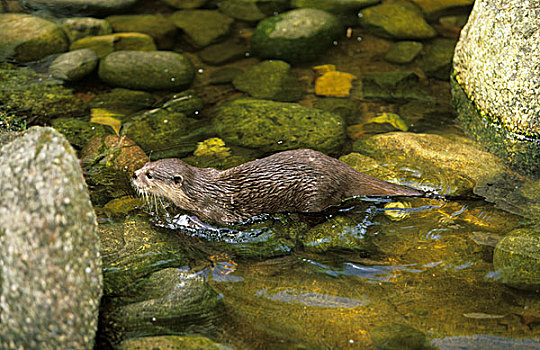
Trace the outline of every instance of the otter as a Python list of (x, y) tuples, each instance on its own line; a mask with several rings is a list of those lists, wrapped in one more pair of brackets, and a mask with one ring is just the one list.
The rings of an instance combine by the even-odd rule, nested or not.
[(344, 199), (356, 196), (422, 196), (423, 192), (407, 187), (390, 183), (362, 173), (334, 158), (310, 149), (300, 149), (281, 152), (222, 171), (211, 168), (198, 168), (189, 165), (179, 159), (171, 158), (147, 163), (133, 174), (132, 182), (137, 191), (144, 195), (153, 195), (167, 198), (177, 206), (193, 213), (201, 220), (225, 224), (241, 222), (260, 214), (284, 212), (319, 212), (331, 206), (340, 204)]

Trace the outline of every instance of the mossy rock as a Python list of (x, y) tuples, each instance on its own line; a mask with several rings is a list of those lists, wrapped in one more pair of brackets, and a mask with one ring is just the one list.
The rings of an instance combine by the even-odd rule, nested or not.
[(69, 81), (76, 81), (85, 77), (94, 71), (98, 63), (98, 57), (92, 50), (86, 49), (79, 50), (68, 52), (60, 55), (53, 61), (49, 67), (49, 72), (54, 78)]
[(301, 237), (300, 241), (306, 251), (325, 252), (332, 249), (347, 250), (366, 250), (369, 246), (365, 239), (365, 232), (366, 228), (360, 223), (351, 218), (344, 216), (336, 216), (310, 229), (305, 236)]
[(281, 59), (291, 63), (295, 63), (311, 61), (317, 58), (331, 46), (334, 39), (338, 37), (342, 28), (337, 18), (333, 15), (324, 11), (313, 9), (297, 9), (275, 16), (262, 20), (257, 26), (251, 39), (251, 49), (254, 55), (263, 59)]
[(225, 67), (214, 71), (210, 74), (210, 78), (209, 83), (214, 85), (231, 83), (236, 77), (244, 72), (242, 69), (234, 67)]
[(115, 34), (87, 37), (78, 40), (71, 44), (70, 49), (72, 51), (82, 49), (92, 49), (98, 56), (101, 59), (113, 52), (122, 50), (143, 51), (155, 51), (156, 47), (152, 38), (148, 35), (140, 33), (117, 33)]
[(73, 18), (67, 18), (59, 20), (58, 22), (61, 26), (68, 37), (70, 44), (78, 40), (86, 37), (107, 35), (112, 33), (112, 29), (110, 25), (106, 20), (88, 17), (75, 17)]
[(401, 42), (394, 43), (384, 56), (385, 60), (392, 63), (403, 64), (409, 63), (413, 61), (421, 51), (422, 51), (423, 47), (422, 43), (414, 41), (399, 41)]
[(89, 102), (89, 107), (94, 108), (107, 110), (118, 114), (127, 115), (151, 107), (157, 101), (150, 93), (142, 91), (138, 91), (120, 88), (115, 88), (108, 92), (103, 93), (96, 96)]
[(374, 34), (379, 35), (383, 37), (403, 40), (406, 39), (419, 40), (432, 38), (436, 36), (436, 31), (425, 21), (421, 9), (414, 4), (407, 2), (391, 2), (367, 8), (360, 11), (359, 15), (361, 24), (365, 27), (372, 30)]
[(208, 1), (209, 0), (161, 0), (163, 1), (169, 5), (175, 8), (180, 9), (196, 9), (201, 7), (205, 5)]
[(303, 148), (311, 148), (327, 153), (335, 153), (340, 150), (345, 140), (345, 124), (342, 118), (338, 115), (316, 109), (307, 108), (296, 104), (246, 98), (242, 98), (225, 103), (219, 107), (214, 122), (217, 134), (227, 143), (250, 148), (256, 148), (266, 152), (272, 152), (290, 149)]
[(425, 14), (429, 20), (433, 20), (442, 16), (446, 16), (450, 14), (461, 13), (470, 13), (470, 7), (474, 4), (474, 0), (411, 0), (420, 7)]
[(501, 272), (502, 282), (510, 286), (520, 289), (540, 292), (540, 230), (536, 228), (515, 229), (498, 242), (494, 252), (493, 261), (494, 267)]
[(144, 337), (124, 340), (118, 347), (119, 350), (131, 350), (135, 349), (140, 350), (168, 349), (169, 350), (232, 350), (231, 347), (217, 343), (206, 337), (199, 335), (178, 336), (176, 335), (163, 335), (165, 336)]
[(452, 66), (452, 61), (455, 47), (457, 42), (455, 40), (438, 38), (426, 45), (425, 52), (422, 56), (420, 64), (423, 71), (430, 77), (442, 80), (449, 80)]
[(425, 334), (418, 330), (408, 325), (394, 323), (392, 324), (377, 327), (370, 331), (370, 336), (374, 346), (378, 350), (419, 350), (424, 349), (424, 345), (426, 338)]
[(167, 18), (159, 14), (157, 15), (120, 15), (107, 17), (106, 19), (112, 28), (114, 32), (137, 32), (146, 34), (153, 38), (156, 45), (159, 49), (171, 49), (174, 45), (175, 39), (177, 32), (176, 26)]
[(100, 17), (127, 10), (135, 4), (139, 0), (88, 0), (84, 1), (80, 0), (20, 0), (21, 5), (27, 9), (51, 14), (57, 17), (80, 16), (96, 16)]
[(147, 52), (137, 51), (120, 51), (110, 54), (101, 60), (99, 67), (99, 77), (105, 82), (113, 86), (122, 87), (129, 89), (142, 90), (182, 90), (189, 86), (195, 75), (195, 68), (186, 56), (172, 52), (164, 51)]
[(80, 150), (93, 138), (97, 136), (104, 136), (113, 134), (115, 132), (109, 127), (104, 125), (93, 123), (79, 119), (73, 118), (56, 118), (51, 122), (51, 126), (64, 135), (69, 142), (76, 150)]
[(411, 99), (420, 100), (431, 100), (430, 93), (428, 88), (420, 83), (420, 79), (416, 73), (412, 72), (386, 72), (388, 73), (372, 74), (364, 76), (362, 82), (362, 92), (364, 98), (373, 99), (378, 99), (391, 101), (396, 100), (407, 100)]
[(302, 85), (296, 77), (291, 71), (290, 65), (283, 61), (276, 60), (264, 61), (252, 67), (244, 73), (239, 75), (232, 81), (235, 88), (241, 91), (246, 92), (254, 98), (269, 99), (278, 101), (291, 102), (299, 100), (303, 94)]
[(381, 0), (291, 0), (291, 7), (304, 8), (313, 8), (329, 12), (337, 16), (341, 22), (343, 24), (347, 26), (353, 26), (357, 25), (358, 19), (357, 14), (360, 9), (377, 4)]
[(64, 87), (60, 81), (51, 79), (47, 76), (38, 74), (27, 68), (17, 68), (13, 65), (0, 63), (0, 99), (7, 113), (25, 120), (28, 125), (39, 123), (46, 123), (54, 118), (67, 117), (79, 117), (88, 114), (88, 109), (84, 102), (80, 99), (74, 96), (71, 90)]
[(171, 112), (165, 109), (156, 109), (131, 117), (123, 126), (122, 133), (128, 136), (148, 154), (154, 159), (186, 156), (194, 150), (197, 142), (201, 135), (207, 131), (199, 121), (188, 117), (184, 113)]
[(9, 14), (0, 14), (0, 55), (0, 61), (8, 59), (12, 59), (19, 62), (35, 61), (55, 53), (65, 52), (68, 47), (68, 39), (61, 27), (54, 23), (45, 19), (25, 14), (7, 13)]
[(196, 94), (194, 90), (187, 90), (182, 92), (175, 94), (169, 97), (163, 104), (160, 108), (170, 112), (177, 113), (182, 113), (190, 117), (196, 116), (199, 112), (204, 106), (202, 99)]
[(235, 42), (226, 42), (224, 43), (211, 45), (203, 49), (199, 53), (199, 57), (206, 63), (213, 65), (220, 65), (232, 61), (239, 59), (244, 58), (249, 50), (246, 46), (234, 43)]
[(325, 111), (340, 115), (344, 119), (348, 125), (354, 124), (358, 115), (358, 103), (350, 99), (336, 98), (330, 98), (320, 98), (316, 100), (313, 104), (314, 107)]
[(289, 0), (222, 0), (219, 4), (220, 11), (233, 18), (244, 21), (253, 22), (259, 21), (276, 13), (279, 13), (289, 8)]
[(198, 47), (204, 47), (217, 42), (223, 39), (229, 34), (230, 28), (233, 22), (233, 19), (217, 11), (211, 10), (185, 10), (181, 11), (177, 11), (170, 16), (170, 20), (187, 35), (192, 43)]

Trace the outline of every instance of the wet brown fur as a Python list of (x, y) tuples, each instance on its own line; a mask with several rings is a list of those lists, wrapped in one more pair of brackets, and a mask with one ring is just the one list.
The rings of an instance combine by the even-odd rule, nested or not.
[(414, 189), (390, 183), (357, 171), (339, 160), (313, 150), (303, 149), (277, 153), (268, 157), (252, 161), (227, 170), (221, 171), (209, 168), (195, 168), (178, 159), (164, 159), (149, 163), (134, 173), (133, 184), (142, 193), (166, 197), (179, 207), (192, 212), (201, 219), (222, 223), (229, 223), (243, 221), (261, 213), (294, 212), (319, 212), (330, 206), (339, 204), (343, 200), (350, 197), (363, 195), (372, 196), (416, 196), (424, 194)]

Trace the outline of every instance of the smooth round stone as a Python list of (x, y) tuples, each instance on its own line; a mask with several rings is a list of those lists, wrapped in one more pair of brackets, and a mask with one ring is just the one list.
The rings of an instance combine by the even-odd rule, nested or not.
[(186, 34), (191, 43), (198, 47), (204, 47), (217, 42), (223, 39), (229, 34), (231, 25), (234, 21), (233, 19), (217, 11), (209, 10), (182, 10), (172, 14), (169, 18), (172, 22)]
[(53, 61), (49, 67), (49, 72), (54, 78), (69, 81), (78, 81), (94, 71), (98, 63), (98, 57), (91, 49), (83, 49), (62, 54)]
[(402, 41), (392, 45), (388, 52), (385, 55), (385, 60), (392, 63), (403, 64), (409, 63), (413, 61), (416, 56), (421, 52), (423, 48), (423, 44), (419, 42), (411, 41)]
[(208, 2), (208, 0), (162, 0), (162, 1), (175, 8), (182, 9), (194, 9), (202, 7), (204, 4)]
[(130, 89), (151, 90), (160, 90), (164, 89), (179, 90), (186, 88), (194, 78), (195, 69), (189, 59), (182, 55), (173, 52), (163, 51), (146, 52), (136, 51), (118, 51), (108, 55), (100, 62), (99, 69), (99, 77), (105, 82), (111, 85)]
[(24, 7), (33, 10), (44, 11), (49, 12), (57, 16), (72, 16), (101, 15), (105, 15), (118, 12), (128, 8), (135, 4), (139, 0), (19, 0), (19, 3)]
[(0, 60), (11, 58), (20, 62), (25, 62), (38, 60), (51, 54), (65, 52), (68, 47), (67, 37), (61, 27), (54, 23), (41, 18), (25, 14), (0, 14)]
[(281, 59), (291, 63), (311, 61), (315, 59), (329, 48), (333, 41), (338, 35), (341, 28), (340, 24), (335, 16), (327, 12), (315, 9), (298, 9), (265, 19), (258, 24), (251, 39), (251, 48), (254, 55), (263, 58)]
[(89, 37), (78, 40), (71, 44), (70, 51), (87, 48), (92, 50), (97, 54), (100, 59), (115, 51), (127, 50), (142, 51), (155, 51), (156, 47), (152, 38), (148, 35), (140, 33), (133, 32), (129, 33), (119, 33)]
[(119, 15), (106, 17), (106, 20), (111, 26), (114, 32), (137, 32), (147, 34), (153, 38), (158, 48), (163, 49), (171, 49), (174, 45), (175, 39), (177, 32), (176, 26), (168, 19), (161, 15)]

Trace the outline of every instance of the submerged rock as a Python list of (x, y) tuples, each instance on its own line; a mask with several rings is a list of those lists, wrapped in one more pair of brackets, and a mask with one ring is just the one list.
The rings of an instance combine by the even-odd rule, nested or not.
[(64, 135), (66, 138), (75, 149), (80, 150), (93, 138), (97, 136), (106, 136), (114, 133), (110, 127), (104, 125), (93, 123), (79, 119), (73, 118), (56, 118), (51, 122), (51, 126)]
[(59, 20), (58, 22), (62, 27), (69, 39), (70, 43), (72, 43), (78, 40), (86, 37), (107, 35), (112, 33), (112, 29), (107, 21), (100, 19), (89, 17), (77, 17), (73, 18), (67, 18)]
[(420, 83), (420, 78), (416, 73), (412, 72), (386, 72), (388, 73), (372, 74), (364, 76), (362, 82), (362, 89), (363, 97), (367, 98), (389, 100), (407, 100), (411, 99), (420, 100), (430, 100), (430, 93), (428, 88)]
[(411, 0), (418, 5), (430, 20), (443, 16), (454, 13), (459, 10), (463, 10), (465, 12), (469, 12), (470, 8), (473, 4), (474, 0), (442, 0), (437, 1), (431, 0)]
[(217, 42), (223, 39), (229, 34), (230, 28), (233, 22), (233, 19), (217, 11), (211, 10), (185, 10), (181, 11), (177, 11), (170, 16), (170, 20), (187, 35), (192, 43), (198, 47), (204, 47)]
[(362, 226), (362, 223), (358, 223), (354, 219), (344, 216), (337, 216), (326, 221), (310, 229), (305, 236), (301, 238), (301, 243), (306, 251), (323, 252), (333, 249), (366, 250), (368, 245), (365, 240), (366, 227)]
[(197, 116), (199, 112), (204, 106), (202, 99), (195, 93), (195, 91), (190, 89), (179, 93), (174, 94), (167, 99), (160, 108), (169, 112), (178, 113), (182, 113), (189, 117), (193, 117)]
[(358, 19), (357, 14), (360, 9), (377, 4), (381, 0), (291, 0), (291, 7), (304, 8), (313, 8), (326, 11), (337, 16), (344, 25), (351, 26), (357, 25)]
[(82, 49), (62, 54), (53, 61), (49, 67), (49, 73), (55, 78), (67, 81), (76, 81), (85, 77), (94, 71), (98, 63), (98, 57), (92, 50), (86, 49)]
[(84, 102), (73, 95), (72, 91), (63, 87), (61, 82), (36, 73), (30, 69), (26, 68), (16, 68), (12, 65), (0, 63), (0, 100), (4, 105), (9, 106), (10, 112), (24, 120), (29, 125), (36, 123), (45, 123), (54, 118), (63, 117), (78, 117), (87, 114), (87, 108)]
[(291, 63), (304, 62), (314, 60), (328, 49), (331, 45), (334, 39), (338, 37), (342, 28), (336, 17), (329, 13), (315, 9), (297, 9), (271, 17), (259, 22), (255, 30), (251, 39), (251, 48), (254, 55), (264, 59), (268, 58), (273, 59), (281, 59)]
[(407, 2), (391, 2), (367, 8), (359, 12), (360, 22), (363, 26), (373, 30), (374, 33), (381, 36), (397, 39), (428, 39), (436, 36), (436, 31), (427, 23), (423, 17), (422, 11), (414, 4)]
[(140, 33), (117, 33), (115, 34), (87, 37), (78, 40), (71, 44), (70, 49), (72, 51), (80, 49), (92, 49), (98, 56), (101, 59), (115, 51), (127, 50), (138, 51), (155, 51), (156, 47), (152, 38), (148, 35)]
[(108, 92), (100, 94), (93, 98), (89, 103), (89, 107), (101, 109), (113, 112), (114, 113), (127, 115), (151, 107), (156, 101), (153, 95), (147, 92), (119, 88), (115, 88)]
[(414, 41), (401, 41), (392, 45), (388, 52), (384, 56), (385, 60), (392, 63), (403, 64), (409, 63), (413, 61), (416, 56), (422, 51), (423, 47), (422, 43)]
[(21, 62), (35, 61), (45, 57), (51, 54), (65, 52), (68, 47), (68, 40), (62, 28), (53, 22), (31, 15), (10, 13), (8, 14), (0, 14), (0, 48), (0, 62), (9, 58)]
[(502, 282), (510, 286), (520, 289), (540, 292), (540, 230), (537, 228), (518, 229), (511, 232), (498, 242), (494, 252), (493, 261), (495, 269), (500, 270), (501, 274)]
[(117, 305), (111, 304), (102, 309), (103, 331), (113, 344), (122, 340), (143, 334), (152, 336), (183, 332), (210, 332), (216, 328), (216, 324), (224, 310), (223, 300), (201, 276), (189, 273), (184, 270), (175, 268), (167, 268), (153, 273), (147, 278), (140, 280), (138, 287), (131, 297), (122, 298), (115, 302), (123, 301), (128, 303), (124, 305)]
[(58, 17), (67, 16), (106, 15), (127, 9), (136, 3), (139, 0), (19, 0), (22, 6), (29, 9), (49, 12)]
[(381, 350), (419, 350), (423, 349), (426, 338), (425, 334), (415, 328), (402, 324), (395, 323), (389, 325), (381, 326), (374, 328), (370, 333), (371, 340), (376, 349)]
[(163, 1), (169, 5), (175, 8), (182, 9), (192, 9), (199, 8), (206, 4), (209, 0), (161, 0)]
[(274, 100), (278, 101), (291, 102), (299, 100), (303, 94), (302, 86), (297, 78), (291, 71), (290, 65), (285, 62), (277, 60), (272, 60), (268, 61), (264, 61), (252, 67), (247, 71), (239, 75), (232, 81), (235, 88), (241, 91), (246, 92), (253, 97), (257, 98)]
[(354, 151), (367, 155), (384, 164), (391, 164), (390, 169), (401, 174), (403, 178), (420, 186), (425, 185), (436, 188), (442, 194), (465, 194), (471, 192), (476, 183), (495, 179), (505, 174), (506, 168), (501, 159), (476, 147), (471, 141), (460, 137), (448, 138), (433, 134), (420, 134), (401, 132), (394, 132), (374, 136), (356, 141), (353, 145)]
[(107, 17), (106, 20), (110, 25), (114, 32), (134, 32), (143, 33), (151, 36), (159, 49), (171, 49), (174, 45), (177, 32), (176, 26), (168, 19), (159, 14), (157, 15), (120, 15)]
[(454, 50), (457, 42), (454, 40), (438, 38), (427, 44), (421, 59), (420, 66), (426, 75), (441, 80), (449, 80), (452, 64), (452, 59), (454, 54)]
[(231, 350), (234, 348), (221, 344), (217, 343), (206, 337), (199, 335), (178, 336), (174, 335), (163, 335), (165, 336), (145, 337), (124, 340), (118, 347), (121, 350), (131, 350), (135, 349), (142, 350), (164, 349), (177, 350)]
[(0, 191), (2, 195), (0, 202), (0, 270), (3, 288), (0, 286), (0, 348), (40, 348), (45, 344), (53, 348), (92, 348), (97, 327), (98, 311), (101, 294), (102, 281), (96, 218), (91, 205), (76, 155), (63, 136), (51, 128), (31, 128), (23, 136), (0, 148)]
[(113, 86), (123, 87), (128, 89), (155, 90), (182, 90), (189, 86), (195, 75), (195, 68), (186, 56), (172, 52), (164, 51), (149, 52), (133, 51), (118, 51), (107, 56), (100, 62), (99, 69), (99, 77), (105, 82)]
[(233, 18), (245, 21), (252, 22), (259, 21), (267, 17), (288, 9), (289, 5), (289, 0), (222, 0), (219, 4), (220, 11)]
[(228, 143), (249, 148), (257, 148), (267, 152), (301, 148), (312, 148), (327, 153), (338, 152), (345, 140), (345, 124), (342, 118), (338, 115), (316, 109), (311, 109), (292, 103), (286, 103), (246, 98), (242, 98), (225, 103), (220, 106), (215, 117), (214, 122), (217, 134)]
[(200, 51), (199, 54), (200, 58), (206, 63), (213, 65), (220, 65), (232, 61), (245, 57), (248, 50), (246, 46), (234, 43), (235, 42), (227, 42), (209, 46)]

